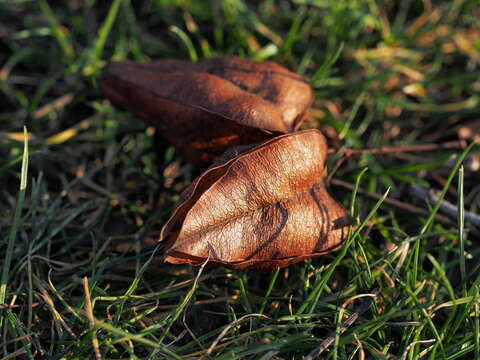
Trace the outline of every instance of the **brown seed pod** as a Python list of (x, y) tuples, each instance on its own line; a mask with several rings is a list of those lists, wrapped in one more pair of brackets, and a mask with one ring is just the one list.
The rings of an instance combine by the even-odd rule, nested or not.
[(234, 269), (257, 268), (269, 270), (328, 253), (340, 247), (348, 232), (349, 220), (346, 210), (326, 192), (324, 182), (324, 163), (327, 156), (327, 144), (319, 130), (306, 130), (277, 137), (256, 146), (245, 147), (236, 153), (231, 152), (220, 159), (193, 182), (182, 194), (183, 198), (162, 230), (160, 240), (166, 240), (165, 251), (165, 261), (176, 264), (187, 263), (198, 265), (208, 260)]
[(195, 63), (178, 60), (165, 60), (151, 63), (111, 62), (105, 69), (99, 84), (102, 91), (113, 103), (149, 120), (169, 142), (179, 150), (188, 161), (203, 165), (209, 163), (231, 146), (249, 144), (266, 140), (274, 136), (290, 132), (298, 128), (313, 100), (312, 88), (298, 75), (273, 62), (268, 61), (260, 62), (234, 57), (221, 57), (199, 61)]

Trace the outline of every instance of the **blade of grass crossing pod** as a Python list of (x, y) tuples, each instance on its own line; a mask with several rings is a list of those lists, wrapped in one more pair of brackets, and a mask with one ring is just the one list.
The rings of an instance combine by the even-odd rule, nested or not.
[[(462, 153), (459, 157), (453, 169), (447, 179), (440, 195), (428, 218), (420, 231), (420, 235), (424, 234), (432, 224), (436, 214), (440, 207), (441, 203), (445, 196), (453, 180), (463, 161), (467, 155), (471, 150), (475, 144), (472, 142)], [(420, 247), (420, 238), (414, 243), (414, 253), (412, 277), (411, 284), (414, 289), (417, 281), (419, 261)]]
[(297, 315), (303, 314), (310, 304), (309, 312), (312, 313), (313, 312), (325, 286), (333, 273), (335, 269), (344, 257), (345, 257), (350, 246), (353, 242), (360, 234), (360, 233), (366, 225), (375, 214), (385, 199), (388, 195), (390, 188), (384, 193), (381, 199), (379, 199), (373, 208), (364, 220), (358, 227), (353, 234), (350, 235), (343, 246), (339, 254), (333, 262), (331, 263), (326, 272), (322, 277), (320, 281), (314, 287), (307, 299), (299, 309), (296, 314)]
[[(6, 250), (4, 262), (2, 268), (2, 273), (0, 285), (0, 305), (6, 304), (5, 303), (7, 292), (7, 285), (10, 267), (13, 255), (14, 245), (21, 218), (21, 213), (24, 203), (27, 184), (28, 164), (28, 135), (26, 127), (24, 127), (24, 146), (22, 162), (21, 175), (20, 187), (12, 225), (8, 238), (7, 250)], [(0, 329), (3, 323), (3, 310), (0, 309)]]

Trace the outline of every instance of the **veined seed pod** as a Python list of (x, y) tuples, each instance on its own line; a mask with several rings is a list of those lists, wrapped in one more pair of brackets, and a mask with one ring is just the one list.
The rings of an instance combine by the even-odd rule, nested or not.
[(113, 103), (130, 111), (150, 121), (166, 139), (180, 151), (186, 159), (193, 163), (202, 165), (209, 164), (231, 146), (244, 145), (262, 141), (297, 129), (313, 101), (313, 93), (311, 87), (298, 75), (273, 62), (268, 61), (260, 62), (234, 57), (221, 57), (194, 62), (177, 60), (165, 60), (151, 63), (111, 62), (105, 69), (99, 84), (102, 91)]
[(166, 241), (165, 249), (166, 261), (174, 264), (187, 263), (198, 265), (208, 260), (235, 269), (255, 267), (269, 270), (328, 253), (339, 248), (348, 233), (349, 219), (346, 211), (327, 191), (324, 184), (324, 164), (327, 154), (326, 141), (319, 130), (306, 130), (277, 137), (261, 144), (231, 151), (225, 155), (195, 180), (185, 191), (180, 202), (161, 231), (161, 239)]

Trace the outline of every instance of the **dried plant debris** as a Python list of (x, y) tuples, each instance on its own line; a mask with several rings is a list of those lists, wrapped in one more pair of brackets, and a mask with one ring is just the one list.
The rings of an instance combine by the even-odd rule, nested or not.
[(324, 255), (339, 248), (348, 233), (349, 219), (346, 211), (327, 191), (323, 182), (325, 172), (324, 163), (327, 156), (327, 145), (324, 137), (319, 130), (307, 130), (277, 137), (259, 145), (239, 150), (237, 156), (230, 152), (196, 179), (185, 191), (179, 204), (162, 230), (161, 239), (166, 241), (166, 261), (174, 264), (187, 263), (199, 265), (208, 260), (234, 269), (257, 268), (268, 270), (286, 266), (308, 258)]
[(115, 104), (149, 120), (167, 140), (179, 150), (188, 161), (197, 164), (209, 164), (229, 147), (259, 142), (297, 129), (313, 101), (313, 93), (311, 87), (298, 75), (273, 62), (267, 61), (259, 62), (237, 57), (220, 57), (194, 62), (175, 60), (165, 60), (151, 63), (111, 62), (105, 69), (100, 84), (101, 91)]

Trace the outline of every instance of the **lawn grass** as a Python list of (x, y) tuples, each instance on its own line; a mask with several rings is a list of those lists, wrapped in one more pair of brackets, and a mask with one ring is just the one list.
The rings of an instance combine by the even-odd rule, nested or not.
[[(479, 213), (480, 195), (477, 147), (379, 155), (366, 154), (345, 159), (332, 177), (355, 185), (353, 191), (331, 185), (331, 191), (348, 209), (355, 225), (343, 248), (335, 253), (272, 272), (233, 271), (215, 267), (172, 266), (161, 262), (162, 247), (155, 242), (177, 199), (194, 175), (190, 166), (147, 125), (131, 114), (113, 107), (99, 92), (96, 81), (108, 59), (141, 61), (171, 57), (194, 60), (220, 55), (236, 55), (259, 60), (273, 60), (304, 76), (315, 89), (315, 105), (304, 127), (322, 128), (331, 146), (357, 149), (452, 142), (480, 116), (480, 8), (476, 0), (432, 1), (308, 0), (247, 2), (240, 0), (206, 1), (170, 0), (56, 1), (0, 1), (0, 358), (101, 359), (297, 359), (318, 357), (328, 359), (480, 359), (479, 228), (468, 221), (466, 212)], [(440, 197), (458, 206), (457, 216), (442, 212), (438, 203), (413, 196), (413, 186), (440, 190)], [(387, 203), (391, 198), (427, 211), (423, 217)], [(331, 154), (328, 169), (334, 169), (342, 154)], [(377, 201), (360, 195), (365, 192), (377, 194)], [(359, 317), (345, 329), (344, 324), (350, 316)]]

